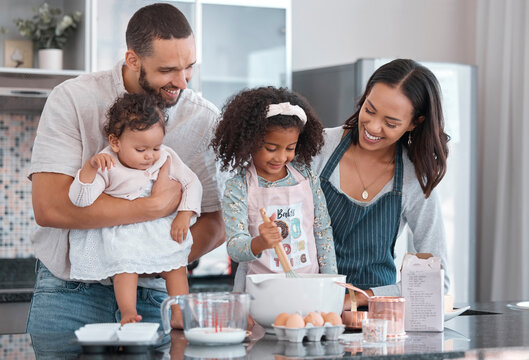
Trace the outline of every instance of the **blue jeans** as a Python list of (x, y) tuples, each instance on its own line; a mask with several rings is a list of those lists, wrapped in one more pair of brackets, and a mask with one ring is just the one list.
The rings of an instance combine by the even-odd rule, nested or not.
[[(58, 333), (72, 333), (83, 325), (90, 323), (120, 322), (121, 317), (115, 297), (113, 287), (96, 283), (87, 283), (62, 280), (56, 277), (39, 261), (35, 290), (31, 303), (26, 332), (31, 334)], [(156, 322), (161, 324), (160, 305), (168, 295), (164, 292), (146, 288), (138, 287), (137, 294), (137, 309), (144, 322)]]

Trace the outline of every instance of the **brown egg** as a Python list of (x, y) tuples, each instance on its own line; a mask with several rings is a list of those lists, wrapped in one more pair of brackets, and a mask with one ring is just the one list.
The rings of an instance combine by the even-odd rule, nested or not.
[(303, 319), (300, 314), (296, 313), (295, 313), (291, 315), (290, 315), (286, 322), (285, 326), (289, 328), (303, 328), (305, 325), (305, 323)]
[(342, 320), (341, 318), (337, 313), (333, 312), (328, 312), (330, 313), (327, 313), (323, 316), (325, 324), (326, 323), (330, 323), (334, 326), (335, 325), (340, 325), (342, 324)]
[(286, 313), (280, 313), (276, 318), (273, 324), (273, 325), (278, 326), (285, 326), (287, 321), (290, 316), (290, 314)]
[(324, 324), (324, 320), (322, 316), (317, 312), (310, 312), (304, 319), (304, 320), (306, 324), (310, 323), (315, 326), (323, 326)]

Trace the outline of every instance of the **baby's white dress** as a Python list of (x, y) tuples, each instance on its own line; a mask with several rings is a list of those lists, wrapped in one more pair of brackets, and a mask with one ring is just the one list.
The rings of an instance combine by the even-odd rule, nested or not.
[[(190, 230), (183, 242), (179, 243), (172, 239), (170, 232), (172, 222), (178, 212), (169, 216), (151, 221), (94, 229), (82, 230), (72, 229), (69, 233), (71, 272), (71, 279), (88, 281), (105, 279), (119, 273), (129, 273), (148, 274), (177, 269), (188, 264), (188, 256), (193, 242)], [(110, 155), (116, 160), (116, 166), (107, 171), (98, 170), (97, 176), (91, 184), (84, 184), (79, 181), (79, 171), (69, 190), (70, 200), (77, 206), (89, 206), (103, 192), (109, 195), (130, 200), (150, 195), (153, 183), (157, 178), (159, 170), (169, 156), (171, 162), (170, 177), (182, 183), (182, 198), (177, 211), (192, 211), (197, 215), (192, 217), (191, 226), (196, 222), (196, 217), (200, 215), (202, 187), (196, 175), (186, 166), (172, 149), (162, 145), (160, 159), (146, 171), (128, 168), (120, 163), (117, 156), (109, 146), (101, 151)]]

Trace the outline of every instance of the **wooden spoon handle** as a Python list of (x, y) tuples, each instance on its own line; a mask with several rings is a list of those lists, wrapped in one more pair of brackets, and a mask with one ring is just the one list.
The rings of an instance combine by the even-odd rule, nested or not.
[[(274, 248), (276, 254), (285, 273), (291, 271), (291, 266), (286, 253), (282, 245), (283, 244), (278, 243), (280, 244), (275, 245)], [(267, 216), (266, 211), (263, 207), (262, 209), (261, 207), (260, 212), (262, 218), (265, 223), (270, 222), (271, 222), (269, 217)]]
[(368, 299), (372, 297), (363, 290), (352, 285), (352, 284), (335, 281), (335, 283), (343, 287), (359, 292), (368, 298)]
[(349, 296), (350, 294), (350, 299), (351, 311), (357, 311), (357, 304), (356, 300), (355, 291), (349, 288), (348, 287)]

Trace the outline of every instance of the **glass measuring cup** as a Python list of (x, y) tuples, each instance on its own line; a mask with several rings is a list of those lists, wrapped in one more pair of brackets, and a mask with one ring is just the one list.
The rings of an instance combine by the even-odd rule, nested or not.
[(373, 319), (388, 319), (387, 330), (387, 338), (392, 339), (401, 338), (406, 336), (405, 329), (405, 298), (401, 297), (385, 296), (373, 296), (368, 298), (368, 318)]
[(171, 305), (179, 305), (182, 311), (184, 330), (184, 334), (189, 343), (207, 345), (233, 344), (242, 342), (247, 334), (246, 329), (249, 310), (250, 295), (246, 293), (210, 292), (208, 293), (196, 293), (169, 297), (162, 303), (161, 310), (161, 314), (164, 332), (168, 334), (171, 330), (169, 312)]

